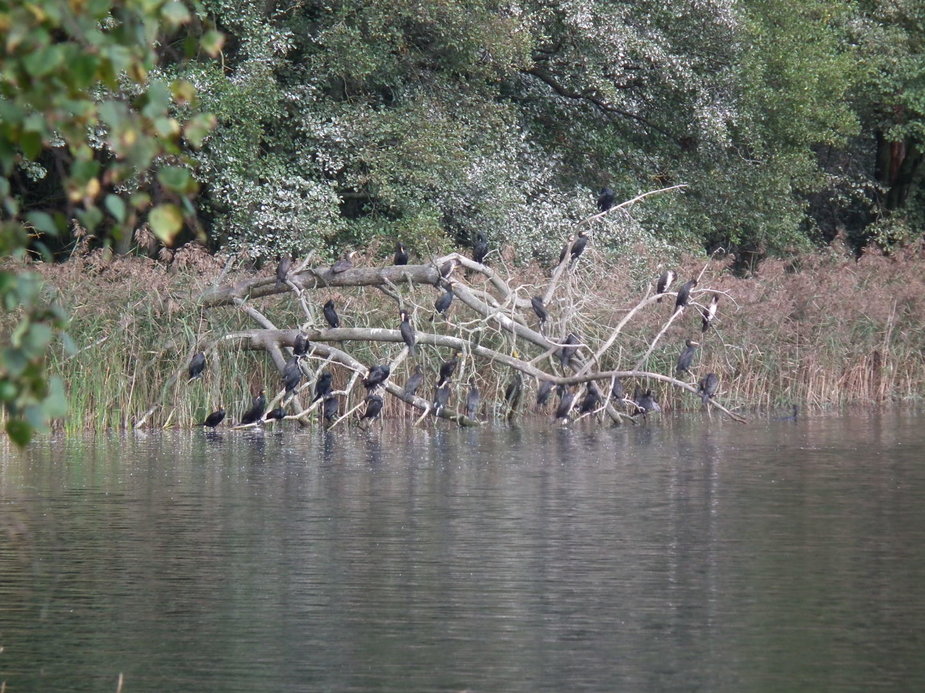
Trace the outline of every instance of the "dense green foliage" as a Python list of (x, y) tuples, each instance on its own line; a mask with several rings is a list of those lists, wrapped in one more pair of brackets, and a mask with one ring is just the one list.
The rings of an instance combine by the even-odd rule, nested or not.
[[(628, 215), (605, 219), (595, 230), (598, 242), (615, 248), (732, 245), (747, 259), (830, 239), (842, 228), (863, 244), (878, 227), (903, 228), (920, 214), (918, 154), (922, 127), (922, 12), (918, 3), (773, 0), (757, 3), (716, 0), (685, 2), (586, 0), (558, 3), (481, 0), (349, 0), (252, 3), (206, 0), (205, 9), (228, 37), (222, 65), (197, 66), (188, 74), (221, 124), (202, 154), (203, 207), (216, 243), (268, 256), (285, 249), (329, 249), (378, 237), (405, 239), (423, 250), (449, 242), (461, 243), (481, 229), (496, 243), (512, 243), (522, 260), (553, 254), (574, 222), (594, 211), (595, 191), (607, 184), (624, 200), (644, 191), (684, 182), (686, 193), (651, 198)], [(894, 192), (901, 167), (905, 189)]]
[[(3, 38), (0, 68), (0, 257), (13, 257), (0, 274), (4, 340), (0, 358), (0, 399), (7, 414), (6, 430), (16, 443), (27, 443), (34, 431), (43, 429), (50, 418), (63, 415), (66, 407), (61, 380), (44, 376), (45, 350), (63, 324), (63, 314), (40, 299), (41, 285), (36, 275), (18, 270), (15, 261), (24, 259), (27, 246), (41, 253), (44, 244), (34, 239), (60, 235), (75, 217), (86, 230), (125, 240), (143, 219), (163, 242), (171, 242), (186, 220), (195, 227), (196, 212), (189, 199), (199, 188), (189, 169), (188, 149), (200, 143), (212, 122), (206, 115), (179, 120), (171, 110), (195, 97), (191, 83), (181, 81), (169, 82), (151, 75), (159, 58), (155, 46), (178, 37), (177, 31), (193, 19), (187, 6), (172, 0), (37, 0), (21, 2), (0, 2), (0, 26)], [(203, 35), (201, 46), (218, 51), (218, 33)]]

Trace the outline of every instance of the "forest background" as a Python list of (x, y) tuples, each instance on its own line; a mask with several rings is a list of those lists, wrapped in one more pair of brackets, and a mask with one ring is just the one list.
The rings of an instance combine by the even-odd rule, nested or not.
[[(825, 287), (830, 310), (864, 296), (868, 308), (840, 323), (841, 344), (831, 350), (837, 383), (848, 366), (873, 362), (880, 400), (899, 390), (914, 395), (922, 353), (919, 256), (925, 209), (921, 168), (925, 121), (925, 6), (914, 0), (767, 0), (500, 2), (481, 0), (374, 0), (261, 2), (130, 0), (0, 2), (3, 49), (0, 66), (0, 148), (3, 254), (4, 348), (0, 361), (0, 390), (10, 435), (21, 442), (64, 411), (67, 395), (60, 379), (46, 377), (49, 354), (64, 363), (93, 340), (71, 321), (70, 338), (58, 338), (77, 305), (67, 305), (68, 285), (42, 286), (21, 262), (62, 260), (99, 247), (172, 259), (160, 251), (195, 240), (212, 251), (245, 258), (254, 266), (288, 252), (330, 260), (347, 248), (381, 248), (383, 258), (400, 239), (421, 259), (467, 244), (481, 231), (513, 267), (551, 264), (574, 225), (594, 212), (598, 189), (610, 186), (620, 202), (646, 191), (684, 183), (683, 193), (652, 196), (626, 213), (607, 215), (594, 230), (594, 248), (634, 291), (652, 279), (651, 271), (723, 249), (729, 277), (760, 277), (764, 265), (778, 278), (813, 271), (785, 293), (808, 304), (806, 287)], [(734, 338), (779, 357), (767, 335)], [(908, 373), (904, 386), (881, 378), (884, 371)], [(806, 307), (777, 317), (815, 320)], [(853, 260), (866, 254), (877, 271), (859, 270)], [(800, 349), (820, 353), (800, 336)], [(128, 297), (127, 286), (104, 289)]]

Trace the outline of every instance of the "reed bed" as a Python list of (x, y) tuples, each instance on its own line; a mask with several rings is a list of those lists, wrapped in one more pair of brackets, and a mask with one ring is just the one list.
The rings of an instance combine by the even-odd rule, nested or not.
[[(888, 257), (874, 252), (857, 259), (830, 248), (815, 254), (763, 262), (753, 277), (734, 277), (726, 260), (686, 257), (673, 264), (680, 281), (700, 275), (699, 289), (723, 291), (715, 324), (701, 336), (699, 312), (691, 307), (667, 330), (644, 364), (649, 371), (671, 374), (686, 337), (702, 342), (689, 383), (711, 371), (721, 377), (719, 400), (732, 409), (771, 409), (795, 403), (807, 408), (919, 401), (925, 391), (925, 251), (920, 243)], [(186, 367), (192, 354), (226, 334), (255, 327), (251, 319), (235, 307), (201, 311), (196, 298), (209, 286), (250, 276), (243, 270), (229, 271), (219, 259), (191, 248), (175, 255), (171, 267), (139, 256), (107, 259), (98, 252), (57, 265), (36, 265), (71, 316), (68, 331), (77, 353), (58, 348), (50, 355), (50, 367), (67, 382), (71, 413), (60, 425), (68, 431), (128, 428), (143, 420), (145, 427), (192, 426), (221, 403), (234, 422), (261, 386), (270, 398), (279, 390), (280, 377), (267, 354), (223, 346), (209, 350), (204, 377), (187, 384)], [(545, 333), (560, 340), (571, 330), (593, 350), (610, 336), (615, 325), (644, 297), (663, 265), (641, 252), (630, 258), (607, 258), (592, 248), (558, 290)], [(398, 327), (396, 302), (374, 289), (312, 291), (307, 316), (294, 295), (261, 298), (255, 306), (279, 328), (292, 328), (304, 323), (322, 325), (321, 304), (332, 297), (345, 324), (369, 327)], [(481, 320), (458, 303), (451, 309), (449, 321), (431, 321), (437, 290), (428, 286), (401, 286), (403, 304), (412, 311), (418, 331), (440, 331), (465, 337), (498, 350), (535, 357), (537, 353)], [(668, 298), (637, 313), (601, 359), (601, 369), (633, 369), (672, 313), (674, 300)], [(470, 375), (475, 377), (483, 394), (482, 418), (504, 415), (502, 392), (512, 375), (507, 368), (463, 358), (456, 376), (452, 408), (464, 399)], [(541, 292), (550, 279), (543, 268), (507, 266), (498, 253), (491, 261), (524, 299)], [(655, 383), (638, 385), (654, 388), (665, 411), (699, 409), (700, 401), (689, 393)], [(350, 344), (352, 354), (366, 364), (389, 362), (401, 348), (394, 344)], [(417, 361), (429, 376), (421, 394), (429, 397), (437, 368), (450, 354), (435, 348), (419, 346)], [(385, 417), (415, 417), (419, 414), (393, 398), (386, 398)], [(521, 414), (531, 414), (536, 383), (525, 377)], [(391, 377), (402, 383), (413, 366), (407, 358)], [(352, 375), (335, 367), (335, 388), (343, 387)], [(347, 406), (358, 405), (363, 393), (356, 392)], [(485, 280), (475, 275), (468, 280), (477, 288)], [(318, 358), (308, 360), (313, 370), (324, 365)], [(694, 296), (705, 305), (710, 294)], [(535, 317), (521, 313), (535, 327)]]

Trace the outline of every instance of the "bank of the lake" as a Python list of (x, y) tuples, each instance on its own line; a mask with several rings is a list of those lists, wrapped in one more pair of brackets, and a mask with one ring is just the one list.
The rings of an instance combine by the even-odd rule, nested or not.
[[(731, 409), (765, 409), (798, 404), (806, 409), (919, 401), (925, 393), (925, 253), (920, 243), (889, 256), (869, 252), (858, 259), (836, 247), (786, 260), (764, 260), (752, 276), (734, 277), (729, 259), (686, 258), (675, 266), (679, 278), (701, 276), (700, 287), (722, 292), (717, 319), (702, 336), (697, 313), (671, 327), (647, 360), (647, 370), (671, 375), (685, 337), (701, 340), (691, 379), (713, 371), (721, 378), (718, 400)], [(60, 264), (34, 266), (56, 290), (71, 318), (69, 333), (78, 350), (72, 355), (59, 348), (51, 357), (51, 368), (67, 382), (71, 413), (64, 425), (69, 431), (132, 427), (143, 415), (147, 426), (190, 426), (221, 403), (236, 416), (260, 387), (276, 392), (280, 377), (266, 354), (223, 348), (214, 350), (202, 379), (186, 385), (185, 364), (197, 344), (211, 344), (229, 332), (254, 327), (250, 318), (238, 308), (202, 309), (196, 300), (206, 288), (252, 278), (255, 270), (229, 270), (225, 260), (188, 247), (174, 254), (171, 264), (140, 257), (108, 258), (97, 252)], [(577, 331), (587, 343), (599, 345), (665, 267), (655, 258), (606, 258), (592, 248), (563, 283), (554, 313), (575, 312), (549, 328)], [(305, 294), (310, 317), (322, 326), (321, 303), (333, 297), (345, 324), (397, 328), (396, 303), (375, 289), (319, 289)], [(611, 368), (629, 368), (671, 314), (671, 300), (639, 311), (604, 358)], [(450, 322), (430, 322), (437, 288), (416, 285), (402, 297), (413, 308), (417, 329), (471, 335), (477, 316), (455, 304)], [(452, 406), (465, 398), (467, 378), (477, 373), (487, 416), (495, 415), (509, 372), (466, 359), (456, 377)], [(254, 305), (278, 327), (295, 328), (307, 316), (295, 294), (257, 299)], [(527, 298), (549, 282), (548, 270), (533, 266), (507, 266), (498, 258), (492, 266)], [(640, 383), (653, 388), (664, 411), (699, 408), (699, 400), (685, 392), (655, 383)], [(400, 344), (380, 344), (356, 348), (355, 354), (366, 363), (385, 361), (399, 351)], [(424, 347), (419, 355), (430, 373), (448, 354)], [(528, 378), (520, 415), (531, 416), (536, 383)], [(386, 416), (410, 415), (405, 404), (386, 398)], [(359, 265), (387, 264), (382, 254), (356, 259)], [(411, 366), (407, 361), (393, 377), (402, 382)], [(345, 384), (348, 375), (335, 373), (335, 386)], [(540, 355), (517, 343), (530, 359)], [(459, 277), (478, 287), (483, 279)], [(259, 271), (270, 277), (273, 266)]]

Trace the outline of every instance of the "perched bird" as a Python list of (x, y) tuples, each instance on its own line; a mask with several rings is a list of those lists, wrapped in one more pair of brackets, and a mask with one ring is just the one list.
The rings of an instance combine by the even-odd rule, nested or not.
[(710, 303), (706, 308), (701, 311), (702, 319), (702, 333), (705, 333), (709, 328), (715, 318), (717, 311), (719, 298), (719, 294), (714, 293)]
[(469, 389), (466, 401), (466, 417), (470, 419), (475, 419), (480, 402), (480, 395), (474, 375), (469, 381)]
[(330, 273), (335, 274), (341, 273), (350, 269), (354, 266), (352, 260), (357, 251), (351, 251), (332, 264)]
[[(656, 294), (663, 294), (668, 290), (675, 279), (675, 273), (669, 269), (661, 274), (657, 281), (656, 288)], [(661, 295), (656, 301), (660, 303), (663, 297)]]
[(410, 396), (414, 396), (422, 383), (424, 378), (424, 376), (419, 366), (416, 366), (414, 370), (405, 383), (404, 388), (405, 393)]
[(583, 414), (593, 412), (598, 408), (602, 401), (601, 393), (593, 382), (589, 382), (586, 392), (579, 405), (579, 412)]
[(571, 248), (571, 263), (573, 264), (577, 261), (579, 257), (584, 251), (588, 242), (588, 238), (585, 230), (579, 230), (577, 236)]
[(253, 398), (251, 408), (245, 412), (241, 419), (241, 425), (257, 423), (261, 419), (266, 409), (266, 403), (265, 390), (261, 389), (256, 397)]
[(451, 388), (448, 382), (436, 388), (433, 403), (435, 416), (439, 416), (441, 410), (447, 406), (451, 395)]
[(293, 262), (291, 256), (287, 254), (287, 255), (280, 257), (278, 263), (276, 270), (276, 286), (278, 287), (284, 284), (286, 281)]
[(615, 200), (615, 194), (613, 190), (607, 186), (601, 189), (597, 201), (598, 209), (602, 212), (606, 212), (612, 207)]
[(337, 416), (339, 409), (339, 400), (336, 395), (328, 394), (324, 396), (322, 411), (323, 420), (330, 423)]
[(192, 358), (188, 366), (189, 380), (188, 382), (201, 376), (206, 364), (204, 353), (198, 351)]
[(544, 324), (548, 318), (548, 313), (545, 308), (543, 300), (541, 296), (535, 296), (531, 298), (531, 305), (540, 322), (540, 326)]
[(574, 333), (569, 333), (564, 341), (563, 345), (558, 352), (558, 357), (563, 368), (566, 369), (570, 367), (572, 359), (578, 348), (577, 346), (570, 346), (579, 344), (580, 342)]
[(225, 417), (225, 410), (221, 405), (217, 410), (209, 414), (206, 418), (200, 425), (204, 427), (215, 428), (222, 422)]
[(473, 254), (472, 258), (475, 262), (484, 263), (484, 260), (489, 250), (487, 240), (481, 232), (476, 233), (476, 239), (473, 245)]
[(700, 396), (703, 404), (706, 404), (715, 394), (719, 385), (719, 378), (715, 373), (711, 372), (699, 381), (697, 392)]
[(301, 360), (302, 356), (294, 355), (287, 362), (283, 370), (283, 383), (286, 394), (294, 393), (302, 379)]
[(620, 401), (624, 400), (625, 396), (625, 390), (622, 382), (619, 377), (614, 379), (611, 391), (611, 398), (615, 400)]
[(459, 351), (458, 350), (454, 350), (452, 357), (440, 366), (437, 387), (446, 384), (450, 379), (457, 368)]
[(566, 420), (574, 402), (574, 393), (566, 387), (559, 386), (558, 391), (560, 399), (555, 412), (555, 420)]
[(331, 298), (323, 305), (323, 313), (326, 321), (331, 328), (340, 328), (340, 320), (335, 308), (335, 304)]
[(446, 261), (441, 265), (439, 269), (440, 277), (443, 279), (447, 279), (453, 271), (458, 264), (458, 260), (454, 257)]
[(319, 399), (327, 397), (331, 391), (333, 377), (331, 373), (327, 371), (322, 371), (315, 382), (314, 391), (313, 403)]
[(685, 342), (685, 347), (679, 356), (676, 367), (676, 371), (679, 373), (685, 372), (689, 374), (693, 359), (699, 346), (699, 343), (688, 338)]
[(390, 376), (390, 367), (387, 365), (375, 365), (369, 369), (367, 376), (362, 380), (363, 384), (366, 389), (370, 390), (383, 383)]
[(435, 300), (434, 307), (437, 313), (445, 315), (453, 302), (454, 294), (452, 286), (447, 286), (445, 292)]
[(651, 389), (648, 389), (640, 394), (634, 395), (634, 401), (637, 407), (637, 414), (641, 414), (645, 417), (650, 411), (658, 412), (662, 411), (660, 407), (653, 397)]
[(675, 309), (677, 311), (682, 309), (689, 304), (690, 296), (690, 292), (698, 283), (696, 279), (691, 279), (681, 286), (678, 292), (676, 300)]
[(504, 397), (509, 407), (508, 416), (510, 417), (516, 409), (520, 401), (522, 394), (522, 378), (519, 371), (515, 371), (506, 385), (504, 393)]
[(543, 380), (540, 385), (537, 391), (536, 402), (537, 407), (541, 407), (547, 404), (555, 384), (551, 381)]
[(273, 420), (280, 420), (284, 419), (286, 415), (285, 410), (281, 407), (277, 407), (267, 413), (264, 419), (268, 421)]
[(399, 242), (396, 245), (395, 253), (393, 259), (393, 265), (408, 265), (409, 256), (406, 248), (403, 243)]
[(382, 397), (372, 394), (365, 397), (366, 404), (366, 408), (360, 419), (361, 420), (367, 419), (371, 421), (379, 417), (383, 406), (383, 402)]
[(568, 252), (570, 247), (574, 240), (574, 236), (570, 235), (567, 239), (565, 244), (560, 252), (559, 263), (560, 264), (563, 262)]
[(409, 349), (409, 353), (413, 355), (415, 352), (415, 346), (416, 342), (415, 331), (413, 327), (410, 323), (407, 311), (401, 309), (400, 314), (402, 320), (399, 328), (403, 340)]
[(295, 338), (293, 346), (293, 355), (306, 355), (310, 345), (309, 340), (300, 330)]

